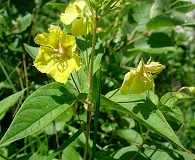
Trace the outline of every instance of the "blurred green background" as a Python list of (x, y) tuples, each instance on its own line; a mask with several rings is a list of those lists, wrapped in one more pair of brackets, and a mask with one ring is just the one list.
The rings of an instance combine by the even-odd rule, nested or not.
[[(124, 75), (128, 70), (129, 67), (136, 67), (142, 56), (146, 63), (150, 56), (153, 61), (158, 61), (167, 67), (164, 71), (155, 77), (155, 93), (159, 98), (168, 92), (173, 91), (178, 91), (181, 87), (188, 86), (195, 86), (195, 6), (190, 1), (174, 0), (164, 0), (166, 1), (152, 0), (123, 0), (119, 9), (108, 14), (99, 21), (99, 27), (101, 31), (98, 35), (103, 48), (102, 69), (102, 94), (105, 94), (112, 90), (120, 87), (123, 81)], [(33, 65), (33, 60), (25, 51), (23, 43), (33, 46), (37, 46), (33, 40), (38, 33), (47, 32), (48, 26), (52, 24), (61, 26), (68, 32), (71, 28), (63, 26), (59, 19), (59, 14), (63, 12), (68, 4), (74, 1), (62, 0), (51, 1), (47, 0), (0, 0), (0, 100), (2, 100), (10, 95), (19, 91), (27, 87), (27, 89), (24, 95), (18, 103), (13, 105), (11, 108), (1, 115), (0, 129), (0, 136), (1, 138), (9, 126), (16, 112), (25, 98), (42, 85), (55, 81), (48, 76), (37, 71)], [(57, 127), (58, 136), (61, 139), (68, 136), (70, 130), (62, 123), (57, 121), (44, 130), (36, 134), (14, 143), (0, 150), (5, 155), (15, 158), (17, 154), (21, 155), (25, 153), (40, 153), (44, 155), (55, 147), (56, 135), (52, 128)], [(112, 131), (118, 128), (123, 128), (132, 125), (133, 130), (140, 131), (138, 123), (132, 119), (114, 111), (103, 110), (100, 116), (100, 131), (101, 137), (99, 142), (101, 146), (111, 147), (107, 154), (114, 149), (118, 149), (129, 144), (124, 137), (116, 137), (117, 133), (113, 136)], [(168, 120), (173, 129), (178, 133), (179, 138), (184, 146), (195, 154), (195, 104), (194, 99), (188, 99), (175, 105), (179, 110), (172, 114), (183, 112), (183, 116), (176, 121)], [(151, 133), (147, 143), (157, 145), (165, 143), (163, 139)], [(72, 110), (69, 110), (65, 122), (71, 125), (76, 125), (77, 117)], [(85, 117), (84, 110), (80, 110), (80, 118)], [(184, 90), (185, 93), (189, 93)]]

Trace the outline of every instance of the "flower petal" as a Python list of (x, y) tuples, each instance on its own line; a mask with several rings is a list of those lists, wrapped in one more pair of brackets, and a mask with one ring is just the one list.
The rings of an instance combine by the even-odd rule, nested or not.
[(57, 82), (66, 83), (71, 73), (75, 70), (79, 70), (81, 67), (81, 58), (77, 55), (73, 53), (72, 57), (69, 59), (66, 57), (65, 57), (59, 61), (55, 60), (51, 55), (53, 54), (53, 50), (52, 49), (47, 47), (41, 46), (39, 50), (39, 53), (34, 62), (34, 65), (40, 72), (50, 74)]
[(56, 48), (58, 44), (58, 38), (62, 36), (63, 34), (62, 29), (61, 31), (60, 27), (56, 26), (50, 26), (48, 30), (49, 30), (50, 33), (45, 33), (39, 34), (35, 37), (34, 41), (36, 41), (34, 42), (40, 45), (48, 46), (54, 48)]
[(71, 4), (66, 8), (65, 13), (61, 13), (60, 17), (60, 21), (66, 25), (67, 25), (73, 22), (79, 15), (79, 13), (76, 6), (73, 4)]
[(147, 68), (147, 71), (153, 73), (158, 73), (162, 71), (162, 70), (166, 68), (166, 67), (158, 62), (152, 62), (150, 63), (145, 65), (145, 68)]
[(131, 70), (131, 71), (125, 74), (124, 80), (122, 85), (120, 89), (121, 93), (123, 94), (127, 94), (129, 92), (131, 88), (132, 82), (136, 75), (135, 74), (135, 70)]
[(132, 82), (131, 86), (131, 90), (134, 92), (139, 93), (141, 93), (152, 88), (154, 83), (153, 76), (151, 74), (147, 74), (147, 77), (141, 74), (137, 74), (139, 75), (136, 75)]
[(76, 41), (74, 36), (65, 34), (58, 26), (52, 26), (48, 29), (50, 33), (46, 33), (40, 34), (39, 35), (35, 37), (35, 42), (39, 44), (40, 44), (44, 45), (39, 47), (39, 53), (34, 62), (34, 65), (40, 72), (50, 74), (57, 82), (66, 83), (70, 74), (75, 70), (79, 70), (81, 67), (81, 58), (77, 55), (74, 52), (76, 48)]
[(85, 6), (86, 8), (86, 4), (85, 0), (78, 0), (74, 2), (73, 5), (75, 5), (81, 12), (84, 11)]
[[(150, 59), (146, 65), (145, 66), (143, 59), (141, 59), (141, 60), (136, 68), (131, 69), (130, 72), (125, 75), (124, 81), (121, 88), (120, 89), (123, 94), (125, 94), (129, 92), (129, 90), (131, 90), (137, 93), (141, 93), (152, 88), (154, 84), (154, 82), (153, 77), (151, 73), (159, 73), (163, 69), (166, 67), (158, 62), (151, 62), (150, 64)], [(133, 73), (133, 77), (132, 75)]]
[(59, 38), (59, 42), (64, 48), (68, 48), (72, 47), (71, 53), (72, 52), (74, 52), (76, 48), (76, 41), (75, 37), (71, 35), (63, 34), (64, 35)]
[(55, 64), (56, 63), (55, 59), (54, 59), (50, 56), (53, 54), (53, 50), (51, 48), (42, 46), (39, 49), (39, 53), (34, 62), (34, 65), (40, 72), (49, 74), (52, 68)]
[(72, 54), (75, 55), (71, 58), (67, 60), (60, 61), (53, 66), (50, 72), (50, 74), (57, 82), (66, 83), (68, 80), (68, 78), (73, 71), (75, 70), (79, 70), (81, 67), (81, 61), (80, 56), (79, 58), (76, 54)]
[(81, 18), (82, 19), (77, 19), (75, 20), (71, 29), (71, 33), (76, 36), (85, 35), (87, 35), (89, 31), (90, 28), (91, 30), (91, 27), (90, 22), (86, 22), (86, 20), (85, 20)]

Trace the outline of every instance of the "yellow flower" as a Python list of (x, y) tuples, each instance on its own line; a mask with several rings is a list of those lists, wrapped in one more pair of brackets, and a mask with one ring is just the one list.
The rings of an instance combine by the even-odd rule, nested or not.
[(93, 28), (93, 16), (85, 1), (86, 0), (78, 0), (73, 3), (74, 4), (69, 4), (69, 6), (65, 9), (65, 13), (61, 13), (60, 18), (61, 21), (66, 25), (68, 25), (74, 21), (74, 22), (71, 29), (72, 34), (76, 36), (83, 35), (87, 35), (90, 31), (92, 34)]
[(134, 92), (139, 93), (141, 93), (152, 88), (154, 83), (153, 77), (151, 73), (158, 73), (162, 71), (162, 70), (166, 67), (158, 62), (150, 62), (150, 61), (146, 64), (145, 65), (143, 60), (141, 60), (137, 68), (133, 68), (125, 75), (123, 83), (120, 89), (121, 93), (126, 94), (131, 90)]
[(79, 70), (81, 67), (81, 58), (76, 54), (74, 52), (76, 48), (76, 44), (75, 37), (70, 35), (65, 34), (58, 26), (50, 26), (48, 30), (49, 30), (49, 33), (45, 33), (39, 34), (35, 37), (34, 42), (40, 45), (39, 52), (34, 62), (34, 65), (40, 72), (50, 74), (57, 82), (66, 83), (70, 74), (75, 70)]

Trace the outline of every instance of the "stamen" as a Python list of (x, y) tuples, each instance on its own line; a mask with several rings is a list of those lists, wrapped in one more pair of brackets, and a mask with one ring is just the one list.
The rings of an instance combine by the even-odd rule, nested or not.
[(63, 47), (59, 42), (58, 48), (55, 48), (53, 49), (54, 53), (50, 56), (56, 60), (54, 61), (58, 61), (57, 62), (61, 60), (63, 56), (64, 58), (65, 56), (69, 57), (66, 55), (65, 48), (63, 48)]

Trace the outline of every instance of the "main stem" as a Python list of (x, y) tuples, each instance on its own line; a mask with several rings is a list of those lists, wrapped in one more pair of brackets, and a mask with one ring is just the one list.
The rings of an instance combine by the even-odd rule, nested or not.
[(97, 14), (94, 21), (93, 33), (92, 44), (92, 48), (91, 57), (90, 64), (89, 77), (88, 75), (89, 80), (88, 78), (89, 84), (89, 91), (91, 92), (92, 91), (93, 81), (93, 69), (94, 63), (95, 49), (96, 41), (96, 37), (97, 23), (98, 19), (97, 16), (98, 18)]
[(92, 43), (92, 49), (91, 53), (90, 66), (88, 76), (89, 93), (89, 98), (88, 96), (89, 103), (87, 105), (87, 116), (86, 133), (86, 143), (85, 148), (84, 155), (83, 159), (86, 160), (88, 159), (89, 147), (90, 132), (91, 120), (91, 115), (93, 104), (91, 96), (91, 94), (93, 90), (93, 69), (95, 53), (96, 37), (97, 24), (98, 20), (98, 15), (96, 14), (94, 22), (93, 32)]

